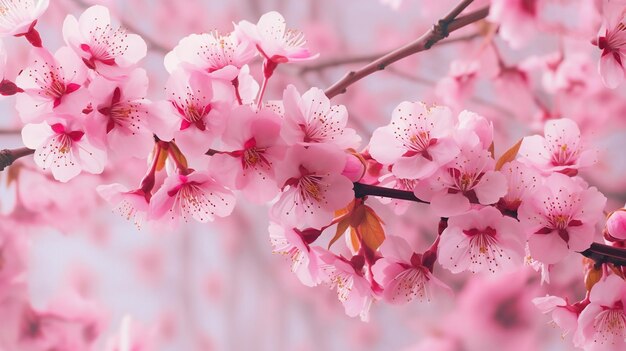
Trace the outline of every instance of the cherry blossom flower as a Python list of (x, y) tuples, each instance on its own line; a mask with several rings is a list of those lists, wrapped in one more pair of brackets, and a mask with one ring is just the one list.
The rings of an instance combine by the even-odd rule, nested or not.
[(309, 228), (319, 229), (331, 222), (334, 216), (334, 212), (347, 206), (354, 198), (353, 186), (351, 181), (341, 174), (345, 164), (346, 155), (341, 151), (329, 145), (319, 144), (306, 147), (301, 145), (297, 145), (290, 148), (283, 162), (276, 166), (276, 181), (283, 189), (281, 196), (271, 209), (272, 218), (283, 225), (301, 228)]
[(607, 219), (606, 224), (606, 228), (610, 236), (617, 239), (622, 240), (626, 240), (626, 204), (623, 208), (618, 210), (611, 213)]
[(46, 10), (49, 4), (49, 0), (2, 0), (0, 3), (0, 37), (11, 36), (24, 36), (34, 47), (41, 47), (42, 43), (39, 34), (34, 28), (38, 19)]
[(541, 273), (541, 284), (550, 284), (550, 273), (554, 266), (553, 264), (546, 264), (536, 260), (531, 257), (528, 245), (526, 242), (525, 252), (526, 254), (524, 264), (530, 267), (535, 271)]
[(450, 135), (454, 127), (454, 121), (451, 110), (446, 107), (435, 107), (429, 108), (421, 102), (403, 102), (394, 109), (390, 125), (376, 129), (373, 134), (370, 143), (369, 151), (372, 157), (383, 164), (393, 164), (392, 173), (400, 178), (411, 179), (423, 179), (433, 174), (444, 164), (452, 160), (460, 152), (458, 147)]
[(344, 105), (331, 106), (329, 100), (320, 88), (311, 88), (301, 96), (293, 85), (289, 85), (284, 91), (283, 100), (285, 112), (284, 118), (285, 122), (281, 132), (282, 137), (290, 145), (297, 143), (309, 144), (314, 143), (331, 143), (343, 148), (357, 148), (360, 140), (354, 129), (346, 128), (348, 113)]
[(365, 265), (365, 260), (363, 256), (355, 256), (350, 260), (338, 256), (326, 250), (321, 256), (322, 261), (325, 263), (322, 268), (327, 277), (327, 281), (330, 285), (331, 289), (336, 289), (339, 301), (343, 304), (346, 314), (351, 317), (359, 316), (362, 321), (369, 321), (369, 311), (373, 298), (373, 292), (369, 282), (365, 277), (363, 272)]
[(613, 89), (620, 85), (624, 79), (624, 63), (622, 62), (626, 57), (626, 36), (624, 18), (626, 11), (626, 2), (622, 1), (603, 0), (603, 12), (604, 16), (602, 25), (599, 30), (597, 40), (594, 42), (602, 52), (601, 57), (598, 63), (598, 70), (604, 84), (606, 87)]
[(423, 200), (430, 201), (434, 213), (441, 216), (452, 216), (466, 212), (471, 208), (471, 203), (487, 205), (496, 203), (507, 191), (506, 177), (500, 172), (494, 170), (495, 162), (488, 151), (482, 148), (481, 143), (473, 146), (465, 145), (461, 147), (461, 152), (448, 164), (436, 173), (424, 181), (419, 182), (414, 189), (415, 196)]
[(187, 222), (190, 218), (202, 223), (213, 221), (215, 217), (224, 217), (229, 215), (233, 210), (235, 203), (235, 198), (231, 191), (221, 185), (207, 174), (195, 170), (188, 174), (173, 174), (167, 177), (163, 184), (151, 199), (149, 208), (148, 219), (165, 221), (170, 224), (180, 218)]
[(588, 188), (584, 187), (577, 181), (559, 173), (554, 173), (544, 180), (544, 184), (539, 187), (521, 203), (518, 212), (518, 216), (529, 238), (528, 242), (531, 256), (536, 260), (549, 264), (555, 263), (561, 260), (571, 251), (582, 251), (588, 248), (593, 241), (597, 221), (602, 218), (606, 199), (595, 187)]
[(230, 81), (237, 77), (240, 69), (256, 55), (256, 51), (255, 46), (246, 40), (242, 40), (240, 32), (236, 31), (224, 35), (215, 30), (209, 33), (192, 34), (180, 40), (177, 46), (165, 56), (165, 66), (169, 73), (173, 73), (177, 68), (181, 67), (203, 71), (209, 73), (212, 77), (223, 79)]
[(67, 16), (63, 25), (63, 35), (66, 42), (82, 59), (86, 66), (109, 78), (120, 78), (125, 76), (126, 70), (146, 56), (147, 46), (143, 39), (137, 34), (129, 34), (124, 28), (116, 28), (112, 26), (109, 10), (105, 6), (95, 5), (85, 10), (78, 20), (73, 16)]
[(0, 96), (9, 96), (14, 95), (18, 93), (22, 93), (23, 89), (19, 88), (14, 82), (10, 80), (5, 78), (5, 74), (6, 72), (8, 55), (5, 47), (2, 41), (0, 39)]
[(22, 131), (22, 139), (26, 147), (35, 149), (34, 160), (36, 164), (44, 170), (50, 169), (55, 179), (65, 182), (76, 176), (82, 171), (94, 174), (98, 174), (103, 171), (107, 156), (104, 150), (95, 146), (85, 134), (85, 130), (77, 120), (70, 116), (63, 118), (57, 118), (56, 120), (37, 124), (27, 124)]
[(478, 210), (473, 210), (465, 214), (449, 218), (447, 228), (442, 232), (439, 247), (438, 258), (440, 265), (454, 273), (459, 273), (466, 270), (476, 273), (486, 271), (495, 272), (509, 270), (519, 266), (523, 262), (524, 252), (524, 234), (519, 224), (515, 219), (504, 216), (494, 207), (488, 206)]
[(149, 207), (149, 202), (151, 194), (143, 191), (142, 189), (130, 190), (126, 187), (117, 183), (106, 185), (99, 185), (96, 189), (100, 196), (111, 205), (115, 208), (112, 210), (126, 219), (133, 222), (137, 227), (141, 227), (145, 220), (146, 220)]
[(570, 306), (565, 299), (557, 296), (548, 296), (535, 298), (532, 301), (541, 312), (545, 314), (551, 313), (553, 322), (563, 330), (562, 336), (570, 335), (575, 332), (578, 326), (578, 317), (580, 312), (574, 306)]
[(255, 112), (250, 106), (240, 106), (232, 111), (228, 119), (228, 124), (222, 136), (223, 148), (228, 151), (212, 155), (211, 167), (218, 179), (231, 188), (239, 190), (248, 198), (259, 203), (267, 201), (276, 196), (279, 190), (276, 184), (274, 172), (276, 163), (284, 158), (286, 148), (280, 138), (281, 118), (266, 108)]
[(465, 110), (459, 114), (457, 123), (455, 127), (455, 137), (460, 144), (480, 144), (483, 149), (488, 149), (492, 146), (493, 140), (493, 123), (489, 121), (484, 117), (473, 112)]
[(24, 287), (27, 282), (23, 273), (25, 271), (27, 262), (27, 242), (26, 238), (17, 234), (18, 230), (14, 229), (19, 225), (3, 217), (3, 222), (0, 227), (0, 301), (5, 300), (10, 293), (19, 287)]
[(121, 82), (111, 81), (101, 77), (97, 77), (89, 84), (89, 91), (93, 99), (93, 114), (88, 118), (87, 129), (90, 135), (98, 135), (100, 140), (104, 140), (106, 145), (102, 145), (121, 157), (130, 157), (145, 158), (149, 153), (153, 145), (153, 134), (149, 127), (150, 100), (145, 99), (148, 87), (148, 78), (145, 70), (139, 68), (134, 70), (129, 74), (128, 79)]
[(16, 106), (23, 123), (42, 122), (45, 115), (53, 112), (58, 113), (65, 113), (70, 112), (74, 105), (86, 105), (87, 101), (81, 101), (82, 96), (76, 99), (70, 99), (77, 94), (72, 94), (80, 89), (86, 78), (86, 70), (72, 50), (66, 47), (62, 47), (53, 55), (45, 49), (35, 49), (32, 60), (26, 69), (22, 71), (16, 79), (16, 84), (26, 93), (17, 95)]
[(461, 347), (468, 350), (483, 350), (524, 351), (537, 349), (536, 341), (533, 337), (537, 332), (534, 326), (538, 326), (537, 314), (530, 300), (537, 296), (537, 281), (529, 269), (521, 269), (511, 273), (494, 275), (474, 275), (467, 282), (463, 289), (456, 297), (456, 307), (452, 313), (445, 321), (444, 328), (463, 340)]
[(458, 106), (473, 94), (475, 85), (480, 68), (480, 62), (477, 60), (454, 60), (450, 65), (449, 71), (446, 77), (440, 79), (436, 86), (436, 93), (446, 105), (453, 106)]
[(270, 239), (273, 249), (273, 253), (284, 255), (291, 259), (291, 270), (305, 286), (315, 286), (322, 282), (323, 274), (321, 267), (323, 263), (320, 259), (320, 251), (315, 247), (309, 245), (318, 238), (321, 233), (321, 230), (310, 229), (301, 231), (295, 228), (285, 228), (275, 223), (270, 223), (269, 229)]
[(280, 13), (273, 11), (262, 15), (256, 25), (246, 21), (241, 21), (237, 26), (237, 31), (241, 31), (243, 35), (247, 36), (248, 40), (252, 41), (264, 58), (270, 61), (275, 65), (282, 63), (297, 61), (308, 60), (317, 58), (320, 54), (312, 54), (306, 46), (306, 41), (303, 34), (299, 31), (291, 29), (286, 29), (285, 19)]
[(264, 58), (263, 67), (263, 81), (258, 99), (257, 106), (261, 106), (267, 83), (277, 66), (282, 63), (292, 62), (315, 59), (320, 55), (318, 54), (313, 55), (306, 46), (306, 41), (303, 34), (299, 31), (290, 29), (286, 30), (285, 20), (282, 15), (277, 12), (273, 11), (265, 14), (261, 17), (256, 25), (246, 21), (241, 21), (236, 27), (236, 31), (241, 33), (248, 40), (253, 43)]
[(170, 77), (166, 86), (166, 100), (155, 105), (154, 111), (160, 116), (153, 120), (152, 128), (159, 138), (166, 141), (175, 139), (182, 152), (187, 156), (202, 155), (211, 148), (216, 136), (224, 129), (224, 117), (221, 111), (225, 105), (229, 104), (227, 97), (214, 96), (214, 80), (202, 73), (177, 70)]
[(533, 166), (545, 173), (554, 172), (560, 172), (569, 175), (576, 175), (579, 169), (593, 165), (596, 161), (597, 153), (593, 150), (586, 150), (581, 140), (580, 130), (574, 121), (567, 119), (559, 119), (546, 122), (544, 130), (545, 138), (537, 135), (525, 137), (520, 148), (519, 153), (521, 157), (521, 161)]
[(581, 313), (578, 319), (578, 326), (574, 339), (575, 346), (584, 348), (587, 351), (616, 351), (626, 349), (626, 284), (624, 280), (616, 275), (610, 275), (593, 286), (589, 297), (590, 303)]
[(26, 302), (17, 303), (16, 310), (17, 316), (15, 326), (11, 326), (11, 335), (3, 340), (3, 346), (11, 345), (11, 349), (28, 351), (43, 350), (63, 350), (74, 351), (91, 349), (100, 333), (100, 324), (101, 317), (99, 312), (93, 305), (89, 304), (74, 294), (69, 294), (53, 300), (46, 309), (36, 309)]
[(372, 268), (374, 278), (383, 288), (383, 298), (390, 303), (406, 303), (416, 298), (422, 301), (430, 301), (433, 296), (440, 296), (444, 293), (452, 294), (452, 290), (432, 274), (432, 266), (435, 260), (432, 252), (428, 254), (420, 254), (413, 252), (410, 245), (402, 237), (394, 236), (387, 236), (380, 249), (383, 258), (378, 259)]
[(498, 203), (498, 207), (502, 210), (513, 212), (516, 212), (523, 200), (528, 194), (533, 192), (540, 183), (542, 178), (538, 172), (522, 163), (516, 160), (504, 164), (500, 171), (506, 177), (508, 188), (506, 195), (502, 197)]
[(491, 21), (500, 25), (498, 33), (504, 39), (515, 49), (519, 49), (526, 45), (536, 34), (543, 1), (541, 0), (492, 0), (488, 19)]

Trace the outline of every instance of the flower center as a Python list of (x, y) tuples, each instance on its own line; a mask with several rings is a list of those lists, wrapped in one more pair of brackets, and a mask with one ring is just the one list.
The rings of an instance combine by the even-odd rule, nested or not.
[(626, 317), (622, 308), (610, 308), (612, 309), (607, 309), (601, 312), (596, 316), (594, 326), (596, 332), (594, 336), (594, 342), (601, 343), (613, 343), (615, 338), (622, 340), (626, 337)]
[(313, 175), (304, 176), (300, 179), (299, 186), (300, 192), (303, 198), (311, 198), (318, 202), (322, 199), (321, 184), (321, 177)]

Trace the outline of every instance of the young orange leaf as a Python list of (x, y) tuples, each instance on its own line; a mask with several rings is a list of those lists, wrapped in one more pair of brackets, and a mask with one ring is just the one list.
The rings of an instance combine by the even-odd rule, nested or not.
[(523, 139), (520, 139), (518, 142), (500, 156), (496, 163), (495, 170), (499, 170), (507, 163), (513, 161), (516, 157), (521, 146)]
[(373, 251), (377, 250), (384, 241), (385, 239), (385, 235), (384, 230), (382, 226), (382, 221), (374, 211), (374, 210), (367, 206), (363, 206), (365, 207), (365, 214), (364, 219), (358, 227), (358, 231), (361, 236), (362, 241), (367, 247)]

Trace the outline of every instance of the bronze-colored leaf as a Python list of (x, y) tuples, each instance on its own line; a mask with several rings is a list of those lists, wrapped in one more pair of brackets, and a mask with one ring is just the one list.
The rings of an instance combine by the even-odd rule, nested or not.
[(330, 249), (333, 244), (340, 238), (342, 237), (349, 227), (350, 221), (349, 217), (345, 217), (340, 221), (338, 222), (336, 232), (334, 236), (330, 241), (328, 245), (328, 249)]
[(375, 212), (374, 210), (367, 206), (363, 206), (365, 207), (365, 214), (363, 222), (358, 226), (358, 231), (361, 236), (363, 244), (373, 251), (377, 250), (384, 241), (385, 239), (385, 235), (381, 220)]
[(520, 139), (518, 142), (501, 155), (499, 159), (497, 160), (495, 168), (496, 170), (500, 170), (506, 163), (513, 161), (516, 157), (521, 146), (523, 139)]

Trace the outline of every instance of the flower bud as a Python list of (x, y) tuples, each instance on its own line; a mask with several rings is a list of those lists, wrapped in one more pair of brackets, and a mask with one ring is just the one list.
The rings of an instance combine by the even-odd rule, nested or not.
[(614, 238), (622, 240), (626, 240), (626, 209), (620, 209), (610, 214), (608, 220), (607, 218), (606, 226), (608, 233)]
[(365, 161), (358, 153), (354, 152), (350, 152), (346, 159), (346, 163), (342, 175), (343, 175), (352, 181), (355, 182), (359, 181), (364, 175), (365, 171)]

